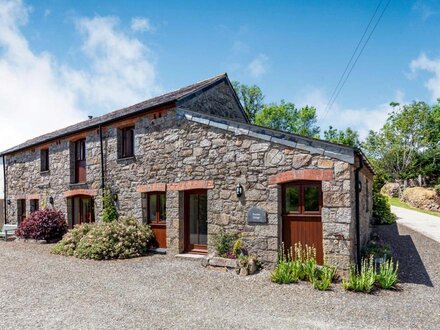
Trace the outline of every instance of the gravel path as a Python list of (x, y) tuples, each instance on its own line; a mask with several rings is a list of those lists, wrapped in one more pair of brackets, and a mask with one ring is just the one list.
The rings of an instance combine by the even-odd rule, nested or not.
[(430, 238), (435, 240), (440, 243), (440, 217), (438, 217), (424, 213), (395, 206), (391, 206), (392, 212), (396, 214), (398, 218), (398, 223), (402, 224), (416, 231), (421, 233)]
[(204, 269), (198, 262), (157, 255), (122, 261), (95, 262), (57, 256), (49, 254), (49, 246), (0, 241), (0, 262), (2, 266), (0, 274), (0, 329), (35, 328), (102, 329), (141, 328), (157, 329), (172, 328), (196, 329), (211, 328), (274, 328), (278, 329), (299, 328), (440, 328), (440, 261), (439, 244), (403, 226), (390, 225), (378, 228), (380, 235), (392, 244), (399, 256), (402, 270), (402, 292), (381, 291), (369, 295), (344, 292), (339, 284), (332, 292), (318, 292), (306, 283), (283, 286), (270, 283), (267, 271), (244, 278), (233, 274)]

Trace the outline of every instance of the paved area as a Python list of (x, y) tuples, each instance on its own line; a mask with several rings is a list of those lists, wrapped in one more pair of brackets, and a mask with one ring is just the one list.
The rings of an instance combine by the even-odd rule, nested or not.
[(270, 283), (268, 271), (247, 277), (201, 268), (200, 262), (158, 255), (122, 261), (90, 261), (53, 255), (49, 254), (49, 246), (0, 241), (0, 329), (140, 329), (166, 329), (170, 328), (187, 329), (228, 329), (232, 328), (249, 329), (307, 329), (364, 328), (368, 329), (391, 328), (397, 329), (440, 328), (440, 244), (401, 225), (381, 226), (377, 229), (381, 237), (391, 244), (400, 261), (403, 291), (382, 291), (367, 295), (345, 292), (338, 284), (332, 292), (318, 292), (307, 283), (283, 286)]
[(440, 243), (440, 217), (438, 217), (423, 213), (412, 210), (407, 209), (394, 206), (391, 207), (392, 212), (396, 214), (398, 218), (397, 220), (399, 224), (402, 224)]

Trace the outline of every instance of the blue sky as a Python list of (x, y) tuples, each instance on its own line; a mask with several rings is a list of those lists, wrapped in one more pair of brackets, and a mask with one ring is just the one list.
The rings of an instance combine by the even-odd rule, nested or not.
[(379, 1), (139, 1), (133, 2), (111, 1), (34, 1), (0, 0), (0, 75), (4, 78), (0, 88), (0, 150), (34, 136), (87, 118), (87, 114), (98, 115), (226, 71), (232, 79), (247, 84), (257, 84), (262, 88), (268, 102), (283, 99), (302, 105), (309, 104), (317, 107), (321, 128), (331, 124), (339, 128), (350, 126), (359, 130), (364, 137), (369, 129), (378, 129), (385, 120), (389, 101), (409, 102), (416, 99), (431, 102), (440, 96), (440, 33), (440, 3), (435, 1), (392, 1), (330, 113), (324, 117), (323, 110), (354, 48)]

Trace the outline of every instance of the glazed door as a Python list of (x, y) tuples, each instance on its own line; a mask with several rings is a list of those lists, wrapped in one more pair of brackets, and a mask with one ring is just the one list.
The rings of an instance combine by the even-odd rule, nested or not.
[(154, 246), (161, 248), (167, 248), (166, 239), (166, 196), (165, 192), (151, 192), (143, 195), (142, 198), (142, 207), (144, 215), (144, 219), (146, 219), (146, 222), (150, 225), (154, 235), (155, 239)]
[(94, 222), (94, 210), (93, 201), (91, 197), (87, 196), (77, 196), (72, 198), (72, 227), (78, 224), (89, 223)]
[(320, 182), (296, 182), (283, 185), (283, 212), (282, 216), (283, 222), (282, 236), (285, 247), (288, 248), (300, 242), (303, 247), (306, 245), (313, 246), (316, 250), (317, 263), (323, 264), (323, 244), (322, 221), (321, 213), (322, 205), (322, 191)]
[(185, 250), (188, 252), (203, 253), (207, 253), (207, 194), (206, 190), (193, 190), (185, 192)]
[(85, 183), (86, 181), (86, 154), (85, 139), (83, 139), (75, 142), (75, 183)]

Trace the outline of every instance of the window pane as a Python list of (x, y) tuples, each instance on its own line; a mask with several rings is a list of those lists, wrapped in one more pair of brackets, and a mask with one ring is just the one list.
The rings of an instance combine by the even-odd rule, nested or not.
[(149, 219), (148, 217), (149, 222), (156, 222), (157, 204), (157, 196), (156, 194), (152, 194), (150, 195), (149, 196)]
[(160, 221), (165, 221), (166, 219), (166, 195), (164, 194), (160, 194), (159, 208), (160, 217)]
[(299, 212), (299, 201), (300, 191), (299, 187), (288, 187), (287, 189), (286, 187), (285, 206), (285, 210), (287, 213), (292, 212)]
[(141, 201), (142, 215), (143, 223), (147, 223), (148, 221), (148, 204), (147, 197), (145, 193), (142, 193), (141, 197)]
[(202, 194), (204, 195), (199, 195), (199, 244), (202, 244), (206, 245), (207, 243), (207, 195)]
[(310, 187), (305, 187), (304, 192), (304, 210), (307, 211), (319, 211), (319, 202), (320, 198), (319, 193), (319, 189), (318, 187), (308, 186)]

